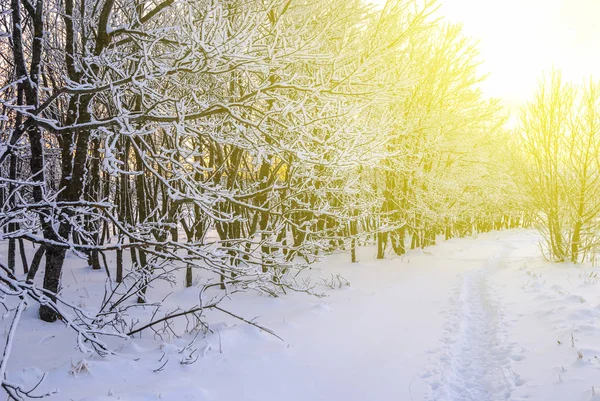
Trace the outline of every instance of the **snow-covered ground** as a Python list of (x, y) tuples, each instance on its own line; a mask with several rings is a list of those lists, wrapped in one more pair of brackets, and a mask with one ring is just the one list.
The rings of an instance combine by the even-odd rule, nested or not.
[[(221, 314), (208, 314), (212, 332), (188, 348), (193, 336), (178, 339), (134, 338), (119, 346), (119, 356), (85, 357), (74, 349), (74, 340), (59, 323), (47, 324), (37, 320), (35, 307), (26, 311), (9, 365), (10, 379), (32, 380), (43, 371), (50, 371), (43, 389), (59, 388), (51, 400), (122, 401), (177, 400), (216, 401), (379, 401), (396, 400), (485, 401), (510, 400), (563, 401), (600, 400), (600, 270), (588, 266), (553, 265), (542, 261), (537, 245), (539, 238), (532, 230), (510, 230), (443, 242), (425, 250), (410, 251), (405, 257), (374, 260), (374, 248), (360, 248), (360, 263), (350, 264), (348, 254), (331, 255), (310, 273), (316, 278), (342, 274), (352, 285), (327, 291), (327, 298), (318, 298), (298, 293), (278, 298), (246, 294), (226, 302), (229, 309), (247, 317), (259, 316), (258, 323), (275, 331), (283, 341), (253, 327), (238, 323)], [(63, 276), (72, 297), (83, 305), (102, 291), (103, 274), (72, 263)], [(195, 296), (193, 287), (171, 298), (173, 303)], [(199, 360), (192, 364), (180, 363), (197, 355)], [(11, 321), (5, 317), (3, 327)]]

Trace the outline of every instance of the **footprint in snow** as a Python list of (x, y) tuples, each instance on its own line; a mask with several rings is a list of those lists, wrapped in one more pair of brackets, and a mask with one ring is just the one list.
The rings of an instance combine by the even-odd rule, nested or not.
[(430, 369), (422, 378), (428, 382), (430, 388), (429, 401), (486, 401), (509, 400), (512, 392), (516, 387), (522, 385), (523, 381), (513, 369), (513, 364), (521, 360), (525, 357), (513, 348), (514, 343), (508, 342), (508, 330), (505, 324), (499, 299), (488, 282), (489, 268), (497, 266), (497, 260), (491, 260), (486, 269), (468, 272), (462, 278), (451, 299), (451, 307), (445, 327), (445, 335), (441, 338), (442, 345), (437, 358), (438, 369)]

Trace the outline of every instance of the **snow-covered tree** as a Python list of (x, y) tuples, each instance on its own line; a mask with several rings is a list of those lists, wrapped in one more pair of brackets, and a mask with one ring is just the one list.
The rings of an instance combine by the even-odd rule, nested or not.
[(545, 239), (548, 258), (557, 261), (570, 260), (575, 263), (582, 260), (597, 248), (599, 236), (598, 218), (600, 211), (600, 203), (597, 196), (600, 186), (600, 166), (598, 158), (600, 150), (600, 88), (596, 82), (590, 81), (578, 86), (564, 81), (560, 72), (555, 71), (541, 83), (535, 98), (522, 111), (521, 124), (517, 131), (521, 136), (519, 151), (520, 159), (519, 177), (531, 209), (537, 214), (540, 228)]
[[(105, 335), (132, 336), (148, 330), (173, 330), (170, 321), (186, 316), (196, 329), (204, 328), (203, 313), (210, 308), (256, 324), (219, 307), (219, 301), (239, 291), (257, 291), (275, 296), (288, 290), (313, 291), (310, 283), (298, 282), (299, 271), (327, 253), (350, 245), (355, 261), (359, 242), (377, 237), (382, 258), (388, 241), (402, 255), (409, 234), (415, 247), (434, 243), (436, 233), (460, 234), (479, 224), (478, 230), (490, 228), (510, 212), (511, 177), (503, 163), (504, 154), (495, 150), (504, 141), (503, 119), (496, 102), (484, 100), (479, 90), (475, 46), (455, 27), (438, 23), (434, 1), (391, 0), (378, 9), (360, 0), (273, 1), (207, 0), (169, 0), (146, 2), (135, 0), (2, 0), (0, 43), (1, 57), (0, 239), (9, 241), (8, 264), (0, 264), (0, 289), (17, 325), (25, 304), (40, 304), (39, 316), (48, 323), (60, 319), (76, 331), (83, 347), (90, 344), (102, 355), (110, 351), (101, 338)], [(101, 303), (84, 310), (61, 299), (61, 275), (68, 254), (77, 256), (91, 268), (107, 272), (106, 295)], [(198, 303), (184, 310), (166, 310), (156, 284), (163, 279), (175, 287), (198, 287)], [(27, 392), (6, 381), (3, 388), (15, 399), (26, 397)], [(24, 244), (37, 246), (29, 267)], [(152, 308), (153, 313), (134, 320), (135, 309)], [(18, 243), (25, 276), (16, 272)], [(35, 274), (44, 262), (43, 279)]]

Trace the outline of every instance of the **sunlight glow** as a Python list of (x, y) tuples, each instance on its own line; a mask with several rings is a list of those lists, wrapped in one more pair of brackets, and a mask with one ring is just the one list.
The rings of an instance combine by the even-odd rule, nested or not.
[(440, 0), (441, 5), (439, 13), (449, 21), (464, 24), (464, 33), (480, 40), (480, 47), (482, 64), (481, 72), (490, 73), (488, 80), (483, 84), (483, 90), (487, 95), (501, 98), (508, 107), (519, 106), (532, 97), (542, 74), (554, 68), (562, 70), (565, 79), (578, 82), (600, 70), (600, 25), (597, 20), (600, 13), (600, 0), (594, 0)]

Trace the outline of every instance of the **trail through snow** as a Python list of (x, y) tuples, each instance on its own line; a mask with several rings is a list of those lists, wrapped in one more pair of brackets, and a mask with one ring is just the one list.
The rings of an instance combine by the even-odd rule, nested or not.
[[(43, 372), (49, 373), (41, 391), (59, 387), (60, 391), (49, 401), (282, 401), (600, 401), (600, 347), (596, 344), (600, 331), (600, 267), (552, 265), (543, 261), (536, 246), (540, 236), (529, 230), (485, 233), (475, 238), (446, 240), (427, 250), (412, 250), (402, 257), (375, 260), (373, 247), (360, 247), (360, 263), (350, 263), (346, 253), (331, 255), (310, 271), (314, 279), (342, 273), (352, 286), (328, 291), (325, 299), (298, 293), (276, 298), (246, 294), (225, 302), (225, 307), (242, 316), (258, 316), (259, 323), (275, 331), (284, 342), (219, 313), (206, 313), (213, 332), (194, 340), (193, 333), (179, 338), (154, 337), (150, 334), (120, 343), (118, 355), (101, 358), (76, 352), (72, 334), (65, 335), (64, 326), (40, 322), (35, 308), (26, 309), (9, 365), (10, 378), (21, 383), (36, 383)], [(64, 290), (76, 304), (93, 305), (102, 298), (105, 281), (103, 273), (83, 267), (84, 262), (72, 257), (64, 275)], [(170, 297), (173, 307), (196, 301), (198, 288), (189, 288)], [(183, 353), (192, 341), (200, 357), (193, 365), (181, 364)], [(5, 331), (11, 319), (3, 319), (0, 331)], [(74, 372), (74, 366), (86, 366)]]
[[(444, 328), (442, 340), (443, 346), (439, 356), (439, 366), (429, 383), (433, 392), (430, 399), (448, 401), (490, 401), (509, 400), (513, 389), (521, 383), (519, 376), (513, 370), (511, 361), (519, 359), (518, 355), (513, 355), (513, 347), (508, 338), (508, 334), (502, 312), (502, 306), (497, 295), (490, 286), (489, 279), (493, 263), (489, 263), (483, 268), (470, 271), (463, 275), (450, 302), (450, 312)], [(426, 372), (425, 377), (430, 376)]]

